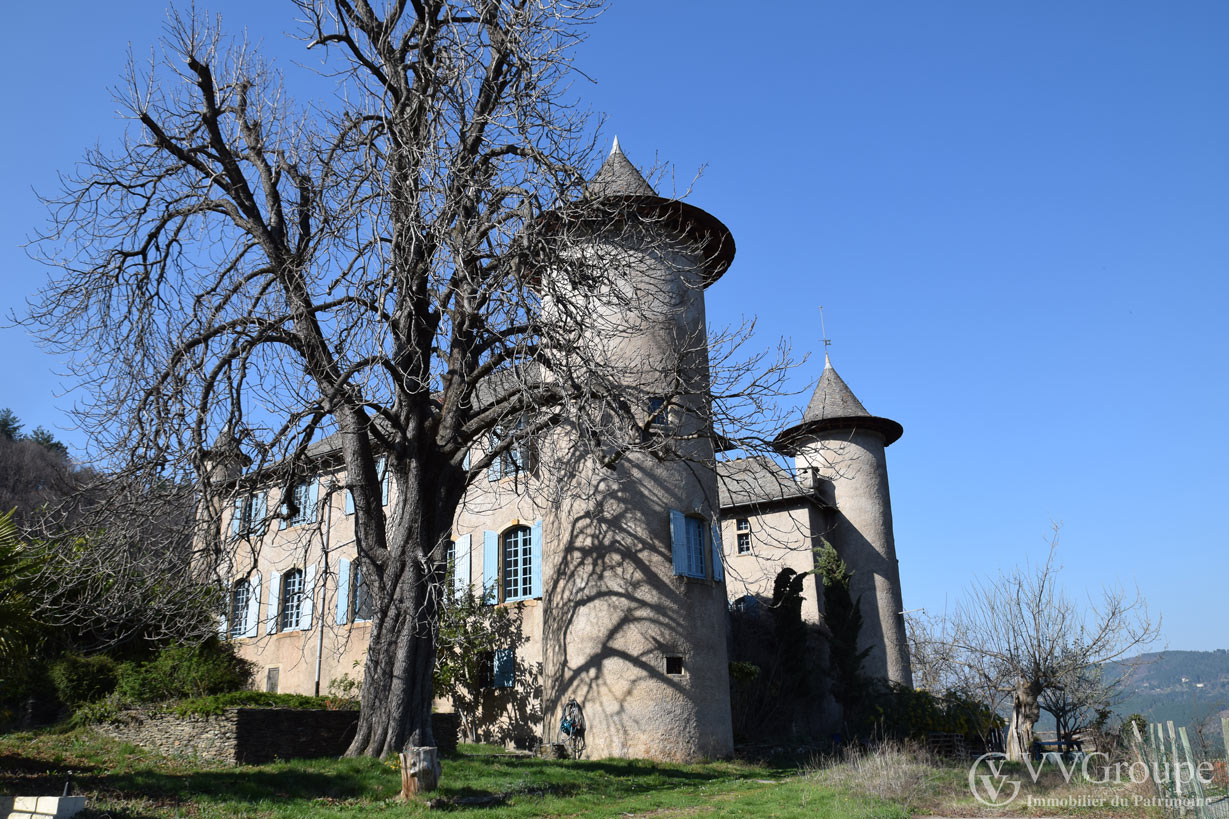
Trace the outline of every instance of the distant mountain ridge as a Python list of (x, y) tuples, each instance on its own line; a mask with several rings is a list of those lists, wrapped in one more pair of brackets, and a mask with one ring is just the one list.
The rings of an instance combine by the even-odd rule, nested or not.
[(1150, 722), (1163, 722), (1171, 720), (1177, 725), (1186, 725), (1191, 732), (1202, 723), (1205, 731), (1219, 738), (1221, 731), (1220, 716), (1229, 717), (1229, 650), (1219, 649), (1211, 651), (1169, 651), (1145, 653), (1131, 659), (1107, 664), (1107, 672), (1126, 675), (1125, 699), (1114, 706), (1114, 711), (1124, 717), (1133, 713), (1143, 714)]

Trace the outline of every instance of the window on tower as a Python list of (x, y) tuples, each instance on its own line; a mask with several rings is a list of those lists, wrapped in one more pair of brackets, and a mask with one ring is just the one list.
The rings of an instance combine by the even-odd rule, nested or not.
[(751, 553), (751, 532), (749, 520), (744, 518), (738, 518), (736, 522), (737, 548), (737, 554), (742, 555)]

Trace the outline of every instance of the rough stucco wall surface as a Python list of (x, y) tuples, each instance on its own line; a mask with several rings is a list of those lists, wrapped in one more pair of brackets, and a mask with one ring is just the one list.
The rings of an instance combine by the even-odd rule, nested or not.
[(857, 430), (834, 430), (819, 434), (815, 441), (804, 446), (797, 457), (798, 467), (811, 466), (818, 470), (820, 477), (831, 482), (836, 514), (829, 539), (852, 573), (851, 592), (856, 600), (860, 594), (863, 619), (860, 646), (872, 649), (866, 660), (865, 669), (869, 675), (912, 685), (904, 623), (899, 571), (894, 539), (885, 452), (882, 436), (877, 432)]
[[(704, 417), (697, 403), (708, 388), (708, 371), (703, 292), (693, 261), (629, 242), (614, 249), (620, 274), (612, 280), (611, 289), (627, 297), (595, 304), (582, 344), (617, 371), (633, 404), (669, 394), (676, 408), (669, 419), (682, 459), (659, 459), (647, 453), (629, 453), (613, 468), (600, 467), (564, 446), (554, 465), (557, 475), (571, 483), (545, 526), (552, 548), (544, 555), (544, 735), (554, 738), (564, 704), (573, 697), (583, 708), (587, 724), (586, 755), (688, 760), (732, 754), (726, 631), (727, 598), (724, 583), (714, 581), (709, 536), (705, 535), (705, 580), (675, 575), (671, 547), (670, 510), (704, 519), (706, 529), (715, 518), (718, 499), (715, 471), (701, 465), (713, 461), (711, 442), (702, 436), (687, 440)], [(681, 657), (682, 673), (667, 673), (666, 658)]]
[[(731, 602), (745, 595), (753, 595), (771, 601), (777, 574), (787, 567), (801, 574), (815, 569), (814, 547), (822, 545), (820, 541), (824, 534), (822, 516), (818, 510), (808, 506), (759, 512), (745, 509), (726, 512), (722, 520), (723, 546), (726, 562), (726, 584)], [(821, 619), (822, 594), (818, 576), (808, 576), (804, 586), (803, 618), (806, 623), (819, 623)], [(752, 551), (739, 555), (737, 521), (740, 517), (748, 521)]]

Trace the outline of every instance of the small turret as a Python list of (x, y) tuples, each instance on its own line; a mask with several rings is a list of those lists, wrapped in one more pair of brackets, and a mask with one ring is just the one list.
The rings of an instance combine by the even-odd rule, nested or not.
[(835, 509), (825, 536), (852, 571), (851, 590), (854, 599), (860, 599), (863, 622), (858, 648), (872, 648), (863, 666), (867, 675), (908, 685), (913, 685), (905, 632), (900, 581), (894, 539), (885, 449), (903, 435), (903, 427), (894, 420), (871, 415), (832, 366), (826, 354), (824, 370), (800, 422), (779, 434), (776, 443), (780, 450), (794, 456), (798, 478), (807, 483), (817, 480)]
[(221, 431), (210, 448), (204, 453), (203, 468), (210, 484), (217, 486), (237, 479), (251, 463), (251, 458), (243, 452), (229, 422)]

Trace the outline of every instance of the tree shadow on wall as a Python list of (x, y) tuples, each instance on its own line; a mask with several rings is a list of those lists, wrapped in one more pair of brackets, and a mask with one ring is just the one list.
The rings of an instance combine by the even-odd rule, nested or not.
[[(494, 685), (505, 681), (492, 679), (492, 685), (484, 689), (479, 699), (478, 738), (484, 742), (493, 742), (525, 750), (534, 750), (540, 742), (536, 729), (542, 722), (542, 664), (538, 662), (527, 663), (514, 654), (514, 667), (511, 685)], [(517, 645), (523, 645), (528, 639), (523, 637)]]
[[(662, 463), (638, 453), (626, 457), (614, 468), (589, 477), (590, 486), (567, 495), (556, 517), (558, 531), (548, 532), (544, 634), (544, 713), (548, 735), (558, 724), (564, 704), (574, 697), (584, 710), (591, 753), (675, 756), (718, 755), (729, 751), (719, 738), (728, 728), (728, 683), (724, 622), (725, 586), (711, 579), (711, 557), (705, 557), (707, 578), (681, 578), (674, 569), (671, 545), (670, 510), (696, 515), (715, 505), (693, 463)], [(680, 659), (684, 674), (668, 673), (666, 657)]]

